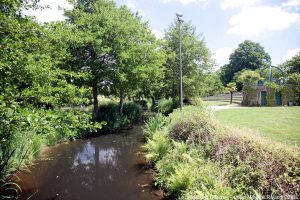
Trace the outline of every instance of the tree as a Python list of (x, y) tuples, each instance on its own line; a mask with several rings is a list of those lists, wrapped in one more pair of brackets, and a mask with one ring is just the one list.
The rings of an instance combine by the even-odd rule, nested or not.
[(295, 56), (283, 63), (283, 67), (284, 67), (286, 72), (289, 73), (300, 73), (300, 50)]
[(233, 93), (236, 92), (237, 88), (236, 87), (236, 83), (235, 82), (231, 82), (227, 84), (227, 89), (230, 93), (231, 97), (230, 102), (231, 105), (232, 103), (233, 97)]
[(202, 84), (201, 88), (202, 88), (200, 96), (210, 96), (219, 94), (224, 92), (225, 90), (225, 88), (222, 83), (220, 79), (220, 75), (218, 70), (217, 72), (209, 72), (204, 75), (202, 80)]
[[(150, 75), (157, 78), (157, 74), (161, 72), (159, 68), (162, 64), (160, 53), (154, 36), (148, 27), (147, 23), (141, 22), (141, 18), (138, 14), (134, 14), (125, 6), (117, 7), (113, 0), (95, 0), (93, 1), (79, 0), (74, 3), (74, 10), (65, 12), (68, 17), (69, 26), (74, 33), (69, 44), (69, 50), (71, 53), (71, 58), (68, 65), (76, 72), (88, 72), (89, 78), (85, 83), (92, 88), (94, 110), (92, 115), (96, 118), (98, 111), (98, 99), (97, 97), (99, 92), (112, 94), (120, 97), (120, 113), (122, 114), (126, 95), (132, 95), (141, 89), (141, 85), (145, 86), (145, 82), (150, 85), (145, 79)], [(149, 94), (149, 91), (143, 91)]]
[[(213, 62), (211, 58), (211, 54), (209, 50), (205, 45), (204, 38), (196, 33), (196, 28), (186, 21), (185, 23), (183, 23), (181, 28), (182, 38), (182, 47), (183, 69), (183, 88), (184, 98), (187, 99), (194, 96), (200, 96), (203, 92), (203, 83), (205, 72), (209, 71), (213, 67)], [(164, 89), (167, 97), (172, 97), (173, 103), (179, 94), (179, 79), (180, 81), (179, 72), (179, 24), (176, 19), (174, 22), (165, 33), (164, 42), (164, 48), (167, 55), (166, 69), (165, 80), (165, 85)]]
[(241, 83), (243, 86), (242, 90), (243, 92), (243, 99), (242, 104), (245, 105), (250, 106), (258, 104), (254, 101), (254, 100), (257, 93), (256, 87), (259, 80), (262, 79), (259, 72), (256, 70), (257, 71), (251, 70), (247, 70), (245, 69), (241, 71), (236, 73), (234, 79), (235, 79), (237, 83)]
[(234, 74), (244, 69), (256, 70), (257, 69), (266, 67), (271, 65), (271, 60), (270, 56), (259, 43), (257, 43), (247, 40), (243, 41), (238, 47), (230, 56), (228, 65), (224, 65), (221, 70), (221, 79), (224, 85), (225, 85), (232, 81), (234, 77)]

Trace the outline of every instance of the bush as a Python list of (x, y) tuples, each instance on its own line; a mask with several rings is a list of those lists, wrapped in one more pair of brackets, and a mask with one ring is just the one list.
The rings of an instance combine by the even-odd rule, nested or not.
[(124, 104), (123, 111), (123, 115), (121, 116), (119, 112), (119, 104), (114, 102), (108, 102), (110, 103), (103, 104), (99, 106), (99, 112), (97, 117), (97, 121), (101, 122), (105, 120), (106, 124), (101, 131), (113, 131), (127, 125), (130, 125), (137, 121), (141, 116), (141, 108), (138, 104), (131, 102), (127, 102)]
[(41, 148), (44, 145), (54, 144), (62, 141), (83, 136), (85, 133), (97, 130), (102, 127), (100, 123), (93, 123), (90, 121), (91, 115), (79, 111), (71, 110), (67, 111), (57, 110), (45, 110), (32, 107), (24, 108), (20, 107), (16, 104), (12, 104), (10, 108), (0, 103), (0, 184), (6, 181), (9, 175), (23, 165), (28, 163), (31, 159), (39, 156)]
[(154, 111), (160, 112), (161, 113), (165, 115), (167, 115), (171, 113), (172, 111), (173, 113), (173, 109), (175, 109), (179, 107), (179, 102), (176, 101), (175, 104), (173, 103), (172, 99), (161, 99), (158, 103), (154, 109)]
[(190, 100), (190, 104), (194, 106), (204, 106), (204, 101), (199, 97), (195, 97)]
[(149, 118), (146, 122), (146, 124), (144, 130), (144, 135), (148, 138), (152, 138), (152, 134), (156, 132), (156, 131), (160, 131), (165, 124), (165, 117), (160, 113), (158, 114), (154, 117)]
[[(214, 198), (217, 196), (232, 198), (237, 195), (258, 197), (264, 195), (271, 195), (275, 197), (290, 195), (295, 198), (300, 195), (299, 183), (300, 167), (300, 160), (299, 151), (279, 146), (274, 147), (271, 143), (267, 141), (261, 142), (262, 139), (258, 137), (254, 138), (225, 127), (219, 124), (210, 113), (202, 107), (185, 107), (182, 112), (176, 111), (169, 115), (164, 121), (165, 125), (159, 129), (164, 133), (160, 135), (154, 127), (154, 135), (159, 134), (159, 146), (162, 146), (165, 139), (171, 142), (171, 147), (169, 146), (167, 152), (161, 153), (150, 161), (157, 163), (155, 165), (157, 172), (156, 183), (169, 191), (170, 195), (174, 195), (177, 198), (189, 199), (198, 198)], [(146, 145), (156, 146), (158, 143), (154, 140), (149, 139)], [(156, 155), (157, 151), (162, 151), (157, 148), (151, 148), (151, 152), (147, 149), (151, 155)], [(147, 129), (148, 132), (152, 129)]]
[(133, 102), (141, 106), (143, 110), (147, 110), (148, 108), (148, 102), (145, 100), (137, 100)]
[(145, 148), (147, 151), (148, 152), (146, 156), (149, 161), (151, 162), (155, 162), (161, 159), (168, 151), (171, 146), (171, 144), (169, 138), (166, 137), (163, 132), (159, 132), (157, 131), (155, 132), (154, 132), (151, 139), (148, 139), (147, 143), (145, 146)]

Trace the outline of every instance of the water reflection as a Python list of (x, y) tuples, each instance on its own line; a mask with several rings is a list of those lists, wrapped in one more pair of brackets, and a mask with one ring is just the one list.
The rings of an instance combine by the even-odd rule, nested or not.
[[(144, 195), (143, 200), (146, 196), (138, 187), (145, 178), (136, 166), (137, 158), (136, 153), (139, 149), (140, 127), (136, 130), (131, 130), (131, 134), (107, 135), (86, 140), (80, 140), (67, 144), (60, 145), (48, 151), (48, 156), (54, 160), (48, 161), (43, 161), (37, 164), (30, 175), (21, 178), (26, 182), (21, 199), (26, 199), (36, 191), (38, 191), (32, 199), (70, 199), (74, 200), (79, 199), (141, 199), (140, 195)], [(145, 199), (153, 199), (153, 196), (150, 197)]]

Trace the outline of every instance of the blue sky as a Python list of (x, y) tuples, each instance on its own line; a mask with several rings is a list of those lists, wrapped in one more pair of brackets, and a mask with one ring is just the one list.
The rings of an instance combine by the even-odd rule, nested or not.
[[(156, 37), (162, 37), (165, 29), (174, 21), (176, 11), (182, 13), (186, 21), (190, 21), (196, 27), (199, 34), (203, 34), (207, 46), (211, 51), (215, 59), (219, 66), (228, 63), (229, 55), (237, 48), (238, 44), (247, 39), (260, 43), (271, 56), (273, 65), (277, 65), (292, 57), (300, 50), (300, 0), (116, 0), (118, 5), (126, 5), (133, 11), (139, 11), (145, 21), (149, 21), (149, 25)], [(63, 20), (62, 11), (57, 9), (58, 5), (64, 8), (71, 8), (64, 0), (41, 0), (41, 4), (47, 4), (51, 6), (53, 10), (33, 11), (28, 11), (29, 14), (37, 16), (38, 21), (43, 22), (48, 21)]]

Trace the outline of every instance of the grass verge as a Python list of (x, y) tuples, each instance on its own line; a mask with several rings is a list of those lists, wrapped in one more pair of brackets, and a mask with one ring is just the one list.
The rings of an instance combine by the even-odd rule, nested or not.
[(156, 178), (156, 184), (166, 189), (172, 199), (212, 199), (216, 198), (233, 199), (233, 198), (244, 199), (263, 198), (271, 195), (274, 198), (297, 198), (300, 194), (300, 156), (298, 150), (286, 149), (282, 146), (275, 146), (267, 142), (260, 142), (258, 137), (252, 138), (243, 133), (238, 133), (234, 130), (225, 127), (219, 124), (212, 114), (203, 107), (185, 107), (183, 112), (176, 111), (172, 113), (167, 117), (158, 116), (158, 118), (149, 120), (145, 130), (147, 141), (145, 147), (147, 151), (147, 157), (150, 162), (154, 163), (157, 173)]
[(216, 111), (216, 116), (218, 120), (222, 123), (232, 127), (252, 129), (253, 131), (267, 139), (282, 143), (288, 146), (300, 146), (300, 107), (252, 107), (250, 108), (232, 109), (220, 110)]

